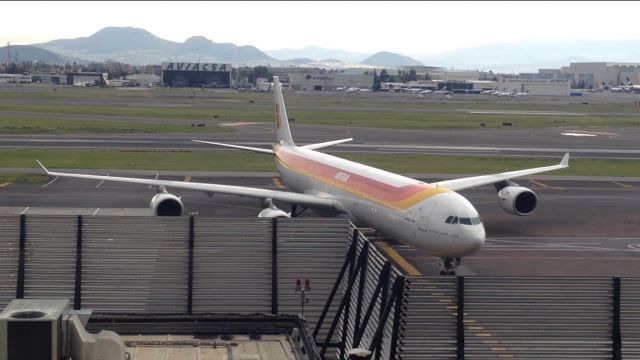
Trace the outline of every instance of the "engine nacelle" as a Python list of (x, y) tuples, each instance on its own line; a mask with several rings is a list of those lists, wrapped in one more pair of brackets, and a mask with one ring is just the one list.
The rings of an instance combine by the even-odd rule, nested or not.
[(258, 217), (263, 218), (291, 218), (290, 214), (278, 208), (268, 208), (270, 207), (263, 209), (258, 215)]
[(156, 216), (181, 216), (183, 212), (184, 208), (183, 204), (178, 196), (168, 193), (159, 193), (152, 197), (150, 202), (150, 206)]
[(506, 186), (498, 192), (498, 203), (503, 210), (512, 215), (525, 216), (532, 214), (537, 206), (537, 196), (533, 191), (527, 188), (518, 186)]

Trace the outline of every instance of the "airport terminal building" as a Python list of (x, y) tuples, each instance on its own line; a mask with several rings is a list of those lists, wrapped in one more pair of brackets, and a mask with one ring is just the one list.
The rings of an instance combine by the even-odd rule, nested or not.
[(224, 88), (229, 88), (231, 84), (231, 78), (232, 64), (202, 63), (172, 62), (162, 62), (161, 68), (162, 74), (162, 85), (172, 87), (201, 87)]

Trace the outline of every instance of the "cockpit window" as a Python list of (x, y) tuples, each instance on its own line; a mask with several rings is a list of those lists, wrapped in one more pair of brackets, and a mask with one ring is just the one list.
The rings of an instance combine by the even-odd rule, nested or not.
[(449, 216), (445, 221), (445, 223), (450, 224), (459, 224), (457, 223), (464, 225), (477, 225), (481, 223), (480, 218), (478, 217), (469, 218), (465, 218), (461, 217), (459, 218), (455, 216)]
[(459, 218), (460, 224), (467, 225), (477, 225), (481, 223), (480, 219), (479, 217), (476, 217), (472, 218)]

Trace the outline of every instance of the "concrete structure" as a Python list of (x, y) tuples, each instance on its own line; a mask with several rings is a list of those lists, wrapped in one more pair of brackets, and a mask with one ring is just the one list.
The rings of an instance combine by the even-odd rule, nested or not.
[[(421, 66), (403, 66), (398, 68), (398, 70), (408, 72), (414, 70), (418, 78), (423, 78), (428, 75), (431, 80), (436, 80), (448, 82), (449, 81), (471, 81), (480, 79), (480, 71), (476, 70), (450, 70), (441, 67)], [(392, 75), (396, 75), (392, 70), (387, 70)]]
[(538, 73), (548, 78), (565, 79), (569, 79), (572, 88), (593, 88), (598, 89), (603, 87), (603, 83), (609, 87), (615, 87), (621, 85), (629, 85), (630, 82), (635, 85), (640, 84), (640, 63), (591, 62), (583, 63), (572, 63), (568, 66), (565, 66), (560, 69), (540, 69)]
[(257, 78), (256, 83), (256, 90), (260, 91), (265, 92), (270, 90), (271, 84), (268, 80), (269, 79), (261, 78)]
[(162, 77), (157, 75), (151, 74), (134, 74), (126, 76), (126, 80), (137, 84), (144, 87), (161, 86), (162, 82)]
[(312, 72), (297, 72), (289, 73), (289, 83), (292, 88), (296, 90), (335, 90), (340, 87), (343, 88), (349, 88), (351, 87), (363, 89), (373, 89), (373, 71), (366, 73), (362, 71), (358, 74), (353, 74), (334, 71), (314, 71)]
[(432, 80), (439, 80), (447, 82), (450, 81), (462, 81), (479, 80), (480, 76), (478, 70), (449, 70), (444, 69), (440, 70), (435, 70), (429, 73)]
[(108, 74), (100, 72), (70, 72), (66, 74), (67, 78), (66, 85), (100, 85), (107, 82)]
[(162, 83), (164, 86), (179, 87), (203, 87), (201, 86), (214, 87), (229, 88), (231, 84), (231, 73), (232, 69), (231, 64), (203, 63), (171, 62), (163, 62), (161, 67), (162, 71)]
[(569, 80), (563, 79), (530, 79), (515, 77), (509, 77), (500, 75), (498, 78), (497, 86), (497, 90), (516, 93), (527, 93), (530, 95), (553, 96), (570, 96), (570, 84)]
[(417, 81), (410, 81), (406, 83), (393, 82), (385, 82), (381, 83), (381, 89), (384, 91), (393, 91), (397, 92), (410, 91), (410, 89), (431, 90), (431, 91), (442, 90), (448, 90), (457, 93), (479, 93), (484, 90), (497, 90), (497, 81), (477, 80), (470, 80), (458, 81), (452, 80), (448, 81), (438, 80), (419, 80)]
[(0, 74), (0, 84), (7, 84), (5, 83), (14, 84), (22, 84), (31, 83), (31, 75), (15, 74)]
[(31, 82), (33, 83), (44, 84), (57, 84), (57, 85), (61, 84), (61, 79), (64, 79), (64, 76), (57, 74), (32, 74), (31, 77)]

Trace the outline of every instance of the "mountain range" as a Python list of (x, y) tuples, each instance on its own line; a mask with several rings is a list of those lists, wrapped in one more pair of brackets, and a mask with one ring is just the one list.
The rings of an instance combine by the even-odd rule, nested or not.
[[(88, 37), (55, 40), (29, 46), (11, 46), (12, 54), (18, 54), (19, 60), (36, 60), (49, 63), (100, 61), (113, 60), (131, 64), (158, 64), (165, 61), (204, 62), (227, 62), (239, 66), (269, 65), (274, 66), (304, 66), (337, 67), (369, 66), (391, 68), (398, 66), (422, 65), (437, 66), (448, 68), (490, 70), (504, 72), (533, 72), (540, 68), (558, 68), (571, 62), (588, 61), (638, 62), (640, 58), (640, 40), (600, 41), (542, 42), (526, 41), (461, 49), (438, 54), (400, 54), (384, 51), (373, 54), (361, 53), (340, 49), (329, 49), (311, 45), (301, 49), (286, 49), (263, 51), (251, 45), (240, 46), (230, 43), (217, 43), (202, 36), (194, 36), (181, 43), (162, 39), (143, 29), (130, 27), (107, 27)], [(6, 61), (6, 48), (0, 48), (0, 61)]]

